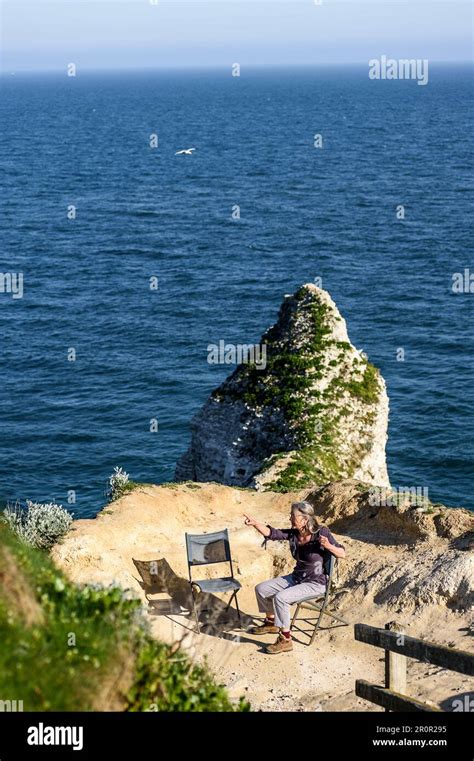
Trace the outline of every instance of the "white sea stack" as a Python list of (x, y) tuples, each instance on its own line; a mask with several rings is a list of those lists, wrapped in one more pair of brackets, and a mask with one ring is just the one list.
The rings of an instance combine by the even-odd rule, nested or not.
[(215, 390), (191, 422), (191, 442), (188, 450), (177, 463), (175, 480), (212, 481), (228, 485), (285, 491), (347, 478), (381, 486), (389, 486), (385, 454), (389, 406), (385, 383), (379, 371), (349, 341), (346, 324), (329, 293), (311, 284), (305, 284), (289, 297), (284, 298), (277, 321), (261, 338), (261, 344), (266, 344), (266, 367), (243, 363)]

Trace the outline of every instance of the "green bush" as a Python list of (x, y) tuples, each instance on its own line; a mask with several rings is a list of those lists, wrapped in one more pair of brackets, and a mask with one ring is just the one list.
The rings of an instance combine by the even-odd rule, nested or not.
[(251, 706), (241, 697), (237, 708), (231, 703), (223, 686), (217, 685), (206, 667), (193, 665), (184, 653), (175, 652), (166, 645), (149, 642), (140, 652), (137, 662), (137, 679), (128, 694), (128, 711), (178, 711), (195, 712), (236, 711), (249, 711)]

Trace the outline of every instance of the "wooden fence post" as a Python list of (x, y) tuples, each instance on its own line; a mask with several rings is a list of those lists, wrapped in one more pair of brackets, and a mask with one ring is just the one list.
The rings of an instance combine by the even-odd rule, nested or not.
[[(385, 687), (392, 691), (406, 696), (407, 668), (407, 657), (392, 651), (385, 650)], [(403, 636), (405, 630), (403, 626), (395, 621), (385, 624), (385, 630), (395, 631)], [(386, 708), (387, 713), (390, 709)]]

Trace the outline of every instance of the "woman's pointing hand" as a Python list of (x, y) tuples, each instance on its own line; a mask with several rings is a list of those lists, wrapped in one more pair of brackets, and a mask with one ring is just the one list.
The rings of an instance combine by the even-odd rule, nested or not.
[(266, 525), (260, 522), (254, 518), (243, 513), (245, 520), (245, 525), (254, 527), (259, 533), (266, 537), (270, 536), (271, 532), (270, 528)]

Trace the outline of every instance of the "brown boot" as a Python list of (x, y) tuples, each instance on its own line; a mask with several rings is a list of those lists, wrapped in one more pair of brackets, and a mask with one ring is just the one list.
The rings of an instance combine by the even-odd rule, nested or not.
[(284, 636), (281, 631), (275, 643), (271, 645), (267, 646), (266, 651), (268, 653), (274, 654), (293, 650), (293, 646), (292, 639)]
[(259, 635), (271, 633), (278, 633), (280, 629), (267, 619), (266, 618), (262, 625), (251, 627), (248, 631), (247, 629), (248, 633), (255, 635)]

